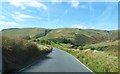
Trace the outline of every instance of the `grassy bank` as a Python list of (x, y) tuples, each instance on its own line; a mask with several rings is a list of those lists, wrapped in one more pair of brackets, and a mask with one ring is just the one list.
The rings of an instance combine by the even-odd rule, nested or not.
[(38, 59), (41, 56), (48, 53), (52, 51), (52, 48), (49, 46), (44, 46), (38, 45), (30, 41), (26, 40), (18, 39), (14, 39), (6, 37), (2, 37), (2, 50), (3, 54), (2, 52), (3, 56), (2, 55), (3, 59), (3, 72), (12, 72), (16, 70), (18, 70), (30, 64), (34, 61)]
[[(88, 67), (94, 72), (118, 72), (118, 58), (117, 53), (118, 47), (117, 49), (118, 45), (114, 46), (114, 45), (106, 47), (107, 48), (102, 48), (107, 50), (103, 51), (100, 51), (88, 49), (81, 50), (79, 49), (72, 49), (67, 47), (70, 47), (70, 44), (60, 44), (52, 43), (52, 46), (56, 47), (69, 53), (73, 55), (74, 56), (84, 64)], [(116, 51), (114, 52), (110, 51), (112, 50)]]

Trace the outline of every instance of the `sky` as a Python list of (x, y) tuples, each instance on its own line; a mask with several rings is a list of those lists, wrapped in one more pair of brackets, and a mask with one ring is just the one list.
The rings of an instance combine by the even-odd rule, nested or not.
[(51, 29), (58, 28), (74, 28), (89, 29), (93, 29), (110, 30), (114, 30), (118, 29), (118, 3), (116, 2), (81, 2), (76, 0), (72, 0), (68, 2), (58, 1), (60, 2), (53, 2), (55, 1), (47, 2), (41, 2), (38, 0), (9, 0), (6, 2), (2, 2), (1, 8), (0, 21), (0, 30), (8, 28), (28, 28), (32, 27), (49, 28), (53, 28)]

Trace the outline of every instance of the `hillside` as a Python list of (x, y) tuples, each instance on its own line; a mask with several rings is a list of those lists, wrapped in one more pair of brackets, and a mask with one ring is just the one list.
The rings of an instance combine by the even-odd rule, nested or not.
[(16, 29), (12, 28), (10, 29), (6, 29), (2, 30), (2, 35), (4, 36), (8, 36), (18, 38), (22, 38), (27, 36), (31, 37), (35, 37), (35, 36), (39, 35), (39, 37), (44, 36), (46, 34), (44, 33), (48, 31), (47, 30), (43, 28), (22, 28), (24, 29), (20, 28), (22, 29), (16, 28), (18, 29), (14, 28)]
[(112, 40), (117, 40), (118, 38), (118, 31), (116, 30), (112, 31), (102, 30), (86, 29), (70, 28), (64, 28), (52, 29), (36, 28), (24, 28), (22, 29), (13, 29), (3, 30), (2, 32), (3, 36), (8, 36), (12, 37), (23, 38), (27, 36), (29, 36), (31, 38), (38, 38), (42, 39), (49, 40), (57, 41), (63, 43), (70, 43), (76, 46), (88, 44), (95, 43), (103, 41)]

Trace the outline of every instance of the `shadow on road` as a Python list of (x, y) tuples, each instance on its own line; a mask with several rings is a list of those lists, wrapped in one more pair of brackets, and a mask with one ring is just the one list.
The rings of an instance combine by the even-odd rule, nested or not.
[(40, 64), (38, 65), (43, 64), (41, 63), (48, 59), (52, 59), (52, 57), (46, 56), (49, 54), (44, 55), (40, 56), (38, 60), (37, 60), (31, 64), (20, 70), (17, 72), (23, 72), (27, 70), (27, 69), (31, 69), (32, 67), (30, 66), (38, 66), (36, 65)]
[[(50, 59), (52, 58), (47, 55), (51, 53), (45, 53), (47, 54), (42, 54), (37, 57), (35, 61), (34, 59), (33, 62), (32, 62), (27, 65), (22, 67), (23, 68), (20, 67), (17, 69), (13, 71), (5, 72), (1, 72), (4, 74), (4, 73), (7, 74), (15, 74), (22, 73), (28, 69), (31, 69), (31, 66), (37, 66), (38, 64), (41, 65), (42, 63), (43, 62), (48, 59)], [(2, 63), (2, 68), (4, 68), (3, 61)], [(3, 56), (2, 55), (2, 57), (3, 57)], [(14, 65), (13, 64), (13, 66), (14, 66)]]

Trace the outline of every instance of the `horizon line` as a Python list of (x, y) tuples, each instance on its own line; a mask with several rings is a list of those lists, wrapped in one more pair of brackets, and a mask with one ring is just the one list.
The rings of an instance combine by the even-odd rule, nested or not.
[(107, 29), (103, 29), (91, 28), (78, 28), (72, 27), (74, 28), (70, 27), (58, 28), (51, 28), (39, 27), (22, 27), (24, 28), (20, 27), (22, 28), (5, 28), (0, 30), (1, 31), (9, 29), (24, 29), (37, 28), (50, 29), (66, 29), (64, 28), (71, 29), (79, 29), (88, 30), (86, 29), (95, 30), (105, 30), (109, 31), (116, 30), (120, 30), (119, 28), (117, 29), (110, 29), (112, 30)]

